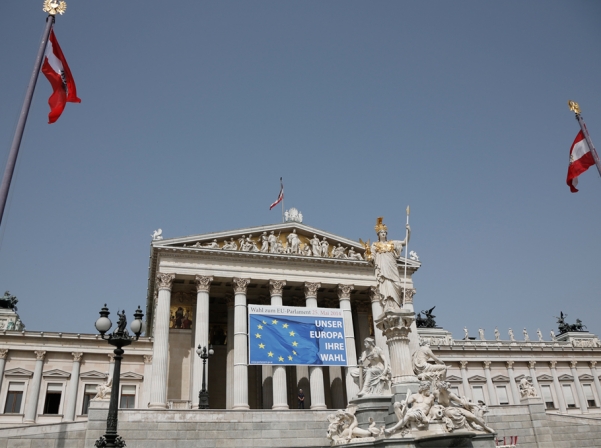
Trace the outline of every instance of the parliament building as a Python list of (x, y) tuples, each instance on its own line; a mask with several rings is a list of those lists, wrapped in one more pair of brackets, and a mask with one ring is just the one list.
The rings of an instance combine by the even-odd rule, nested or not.
[[(370, 337), (388, 355), (386, 339), (373, 322), (384, 311), (377, 297), (374, 267), (366, 261), (364, 244), (304, 224), (300, 215), (292, 208), (285, 223), (167, 239), (156, 233), (151, 242), (144, 336), (125, 349), (120, 375), (119, 398), (119, 432), (130, 447), (145, 446), (162, 435), (144, 435), (155, 426), (163, 431), (178, 431), (187, 436), (171, 434), (183, 448), (193, 432), (199, 433), (192, 446), (326, 446), (327, 415), (357, 396), (360, 388), (351, 374), (362, 352), (365, 338)], [(460, 339), (442, 328), (412, 325), (413, 334), (428, 342), (434, 354), (448, 366), (447, 380), (455, 394), (488, 404), (487, 417), (500, 436), (522, 435), (520, 446), (601, 446), (592, 444), (569, 445), (577, 433), (601, 434), (601, 385), (596, 365), (601, 359), (601, 341), (589, 332), (566, 332), (553, 338), (520, 334), (509, 338), (461, 335)], [(99, 386), (110, 383), (114, 366), (113, 348), (97, 335), (25, 330), (15, 309), (0, 308), (0, 447), (9, 447), (15, 439), (28, 439), (32, 448), (41, 440), (51, 447), (91, 446), (103, 427), (102, 418), (93, 419), (93, 409), (106, 420), (106, 408), (96, 399)], [(248, 361), (249, 342), (248, 305), (262, 305), (342, 309), (347, 366), (300, 366), (286, 360), (270, 365), (251, 365)], [(511, 424), (532, 420), (517, 388), (523, 377), (529, 376), (543, 404), (554, 443), (542, 443), (534, 424)], [(419, 301), (419, 273), (422, 265), (416, 254), (398, 257), (398, 268), (403, 277), (404, 308), (420, 310), (426, 306)], [(200, 346), (214, 349), (206, 364), (206, 383), (209, 394), (209, 410), (198, 410), (203, 364), (195, 350)], [(298, 410), (298, 389), (305, 391), (304, 410)], [(194, 429), (182, 425), (194, 421)], [(232, 445), (218, 442), (229, 439)], [(207, 444), (197, 444), (201, 437)]]

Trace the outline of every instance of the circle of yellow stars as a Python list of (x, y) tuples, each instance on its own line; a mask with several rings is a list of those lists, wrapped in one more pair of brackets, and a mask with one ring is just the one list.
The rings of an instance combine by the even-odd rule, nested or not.
[[(262, 319), (262, 322), (256, 326), (258, 330), (264, 330), (265, 326), (269, 325), (268, 321)], [(293, 355), (297, 356), (296, 350), (292, 350), (292, 355), (288, 355), (287, 358), (288, 361), (293, 361)], [(289, 336), (293, 338), (298, 335), (295, 331), (291, 330), (289, 332)], [(277, 326), (279, 322), (277, 319), (271, 320), (271, 325)], [(277, 357), (278, 362), (285, 362), (285, 359), (282, 355)], [(258, 345), (258, 349), (265, 349), (265, 345), (262, 341)], [(268, 357), (272, 358), (276, 355), (270, 350), (267, 354)], [(292, 347), (298, 347), (298, 343), (296, 340), (292, 340)], [(286, 323), (281, 324), (282, 328), (288, 329), (290, 324)], [(257, 332), (255, 335), (255, 339), (261, 339), (261, 333)]]

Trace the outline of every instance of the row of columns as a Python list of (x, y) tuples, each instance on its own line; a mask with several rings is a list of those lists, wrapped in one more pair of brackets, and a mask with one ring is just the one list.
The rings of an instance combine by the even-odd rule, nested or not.
[[(554, 387), (560, 413), (567, 413), (567, 408), (556, 367), (557, 361), (549, 361), (549, 365), (551, 372)], [(588, 413), (588, 406), (576, 367), (579, 361), (570, 361), (570, 367), (580, 405), (580, 409), (582, 413)], [(492, 380), (490, 366), (492, 361), (483, 361), (489, 401), (490, 405), (499, 405), (496, 394), (496, 390)], [(514, 361), (506, 361), (511, 393), (514, 403), (520, 403), (521, 395), (518, 389), (513, 368)], [(460, 361), (460, 368), (464, 393), (468, 398), (472, 398), (467, 372), (468, 361)], [(597, 394), (601, 401), (601, 384), (596, 369), (596, 361), (590, 361), (590, 368)], [(529, 364), (529, 374), (532, 379), (533, 385), (540, 397), (541, 393), (540, 386), (538, 382), (535, 368), (536, 362), (532, 360), (528, 362)]]
[[(246, 278), (232, 278), (234, 297), (226, 297), (228, 305), (228, 335), (234, 335), (227, 338), (227, 374), (226, 407), (233, 409), (249, 409), (248, 388), (248, 366), (247, 289), (250, 279)], [(170, 303), (172, 284), (176, 274), (157, 273), (157, 300), (154, 319), (154, 328), (153, 367), (149, 401), (149, 408), (162, 409), (167, 408), (167, 391)], [(329, 367), (330, 383), (335, 384), (344, 378), (348, 398), (355, 397), (359, 390), (349, 373), (349, 368), (355, 367), (357, 363), (356, 350), (350, 300), (354, 285), (338, 285), (339, 305), (343, 311), (345, 330), (346, 353), (349, 367), (345, 368), (343, 376), (339, 367)], [(209, 321), (209, 291), (213, 277), (198, 275), (195, 278), (197, 289), (197, 306), (195, 330), (195, 345), (208, 345)], [(269, 403), (273, 409), (288, 409), (286, 370), (285, 366), (261, 366), (264, 385), (271, 379), (272, 389), (271, 397), (263, 396), (264, 404)], [(308, 367), (297, 366), (297, 378), (308, 377), (310, 385), (310, 397), (311, 409), (326, 409), (323, 366)], [(282, 292), (286, 282), (282, 280), (269, 280), (269, 286), (272, 306), (282, 306)], [(194, 357), (192, 377), (192, 399), (193, 407), (198, 404), (198, 392), (200, 388), (200, 359)], [(307, 307), (317, 307), (317, 291), (321, 287), (320, 283), (305, 282), (305, 302)], [(333, 390), (333, 404), (338, 408), (344, 407), (341, 390)]]

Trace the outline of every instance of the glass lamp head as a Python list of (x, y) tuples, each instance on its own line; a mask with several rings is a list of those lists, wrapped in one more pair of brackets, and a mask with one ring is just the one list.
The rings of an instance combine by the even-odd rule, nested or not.
[(215, 354), (214, 353), (214, 351), (212, 345), (210, 345), (209, 348), (208, 354), (211, 355)]
[(100, 315), (95, 324), (96, 329), (103, 335), (111, 328), (112, 324), (111, 320), (107, 317), (110, 313), (108, 309), (106, 303), (99, 313)]

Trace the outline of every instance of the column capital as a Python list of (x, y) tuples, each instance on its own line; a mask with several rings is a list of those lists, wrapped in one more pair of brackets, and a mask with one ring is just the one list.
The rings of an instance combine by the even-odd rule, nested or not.
[(506, 361), (507, 367), (509, 369), (513, 369), (513, 364), (516, 362), (512, 361)]
[(570, 362), (571, 369), (572, 368), (574, 368), (575, 369), (578, 362), (578, 361), (573, 360), (568, 362)]
[(369, 288), (369, 292), (368, 292), (370, 300), (372, 303), (375, 302), (379, 303), (380, 301), (380, 295), (377, 287), (375, 286), (370, 286)]
[(145, 365), (146, 364), (152, 364), (153, 356), (154, 355), (143, 355)]
[(0, 359), (6, 359), (9, 350), (7, 349), (0, 349)]
[(41, 360), (43, 361), (45, 357), (46, 353), (46, 351), (34, 351), (34, 352), (36, 355), (36, 360)]
[(321, 287), (321, 283), (317, 282), (305, 282), (305, 297), (308, 298), (316, 298), (317, 296), (318, 289)]
[(171, 290), (173, 281), (175, 277), (175, 274), (171, 273), (167, 274), (168, 273), (157, 272), (156, 278), (159, 291), (160, 290)]
[(226, 303), (228, 308), (233, 308), (235, 304), (234, 295), (230, 293), (226, 293), (225, 296)]
[(114, 363), (115, 361), (115, 355), (114, 353), (110, 353), (106, 355), (109, 357), (109, 361), (110, 363)]
[(530, 369), (535, 369), (536, 361), (532, 360), (530, 360), (529, 362), (528, 360), (529, 366)]
[(246, 294), (247, 290), (247, 288), (250, 282), (250, 278), (239, 278), (235, 277), (231, 280), (233, 280), (234, 288), (234, 292), (238, 294)]
[(72, 352), (73, 360), (75, 362), (81, 362), (82, 356), (83, 358), (83, 353), (81, 352)]
[(483, 362), (485, 369), (490, 370), (491, 361), (483, 361)]
[(556, 367), (557, 361), (549, 361), (549, 364), (551, 369), (555, 369)]
[(350, 299), (351, 292), (354, 290), (354, 285), (352, 285), (338, 284), (338, 295), (339, 299)]
[(461, 370), (462, 369), (466, 369), (468, 364), (468, 361), (460, 361)]
[(271, 296), (282, 296), (284, 286), (286, 285), (286, 281), (282, 280), (269, 280), (269, 288)]
[(590, 367), (593, 368), (595, 368), (597, 363), (597, 361), (590, 361), (589, 364), (590, 362)]
[(406, 289), (404, 293), (404, 299), (403, 303), (413, 303), (413, 298), (416, 292), (416, 290), (414, 289)]
[(197, 292), (209, 292), (210, 287), (211, 283), (213, 280), (213, 276), (209, 276), (197, 275), (195, 277), (195, 281)]

